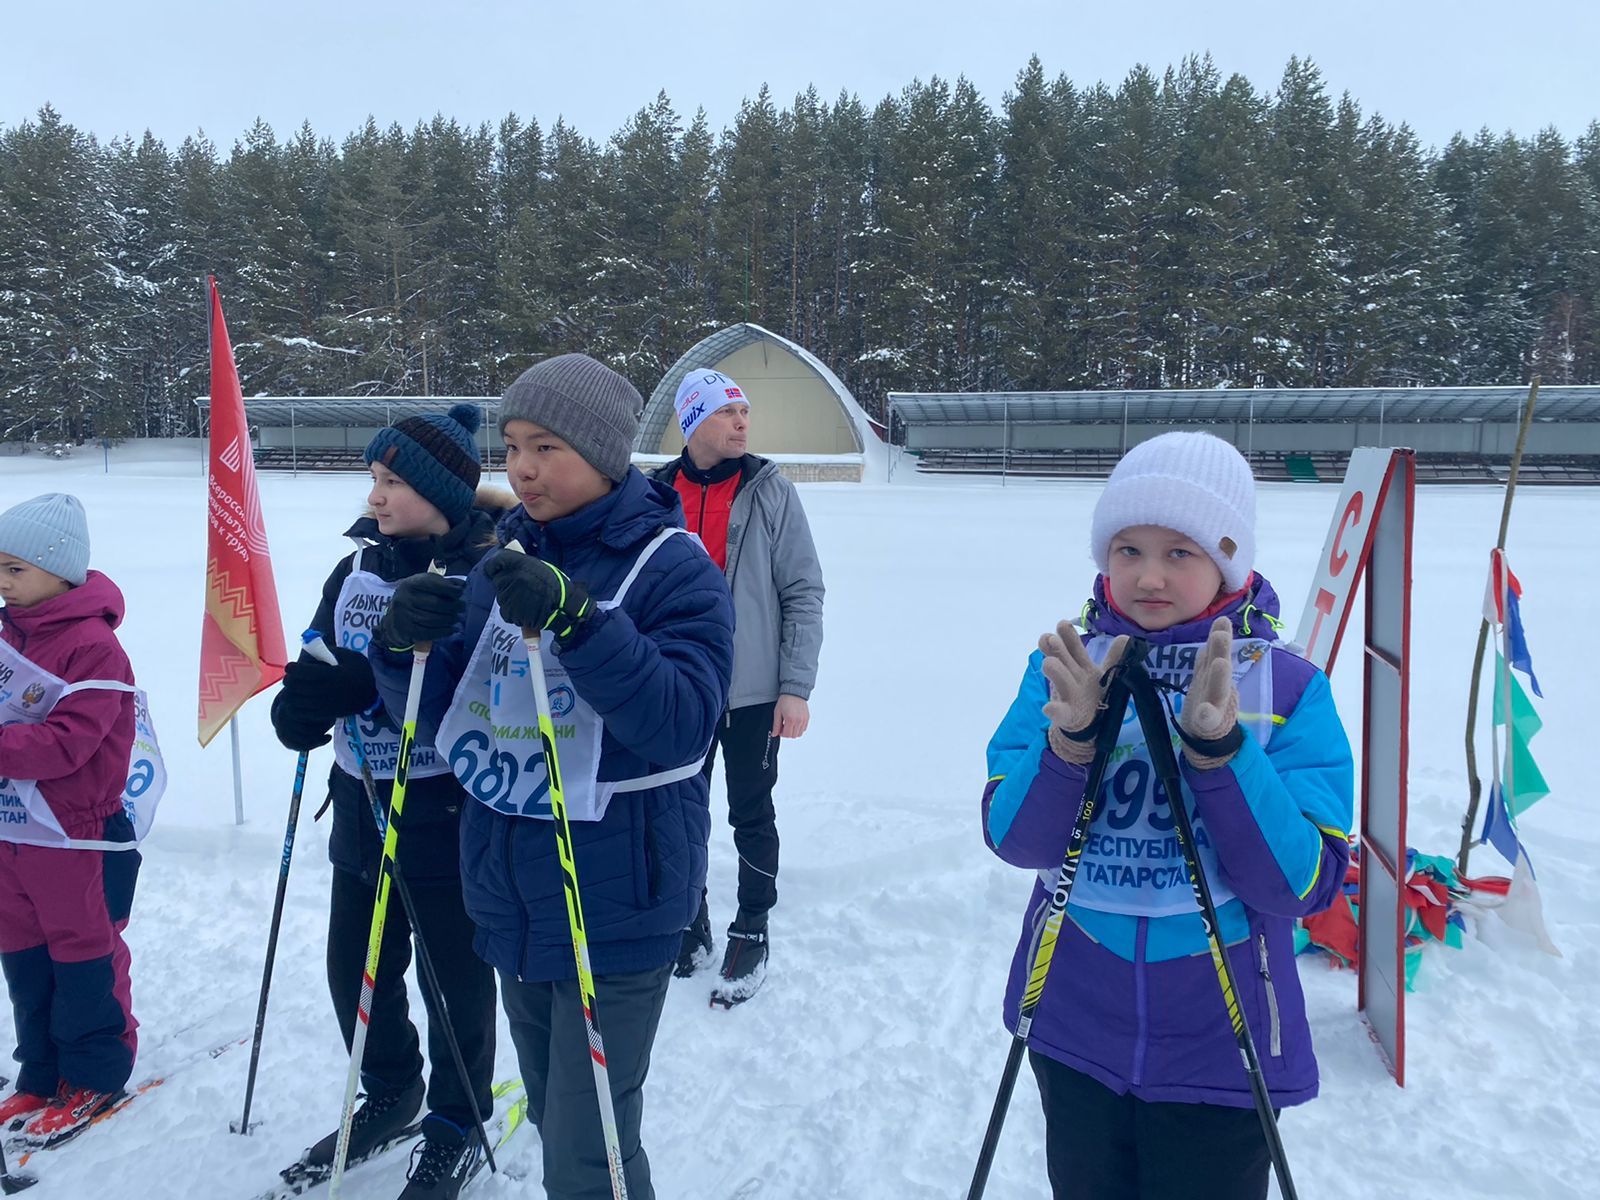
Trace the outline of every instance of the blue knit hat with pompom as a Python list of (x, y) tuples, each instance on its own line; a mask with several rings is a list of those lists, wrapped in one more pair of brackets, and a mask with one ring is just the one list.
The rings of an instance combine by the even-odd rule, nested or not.
[(409, 416), (379, 431), (366, 448), (364, 458), (369, 466), (377, 461), (391, 470), (440, 511), (452, 526), (462, 522), (471, 511), (481, 474), (481, 454), (473, 439), (482, 424), (481, 408), (469, 403), (454, 404), (444, 415)]

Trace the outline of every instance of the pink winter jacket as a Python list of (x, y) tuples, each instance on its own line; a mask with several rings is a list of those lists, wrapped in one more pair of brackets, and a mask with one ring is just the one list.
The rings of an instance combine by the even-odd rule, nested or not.
[[(91, 689), (63, 697), (43, 723), (0, 726), (0, 777), (37, 780), (44, 798), (69, 838), (99, 839), (105, 820), (120, 811), (134, 735), (134, 695), (105, 689)], [(71, 683), (95, 678), (134, 683), (132, 667), (114, 633), (125, 613), (124, 596), (106, 575), (91, 569), (82, 585), (28, 608), (0, 608), (0, 636), (41, 668)]]

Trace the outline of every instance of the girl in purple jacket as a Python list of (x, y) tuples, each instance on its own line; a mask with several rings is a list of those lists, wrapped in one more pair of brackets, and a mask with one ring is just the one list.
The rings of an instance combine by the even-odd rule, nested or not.
[[(1248, 464), (1231, 445), (1206, 433), (1168, 433), (1139, 445), (1118, 463), (1094, 511), (1090, 542), (1100, 573), (1078, 629), (1063, 621), (1030, 658), (1018, 695), (990, 741), (983, 815), (986, 841), (1002, 860), (1037, 872), (1007, 988), (1004, 1019), (1014, 1030), (1022, 987), (1084, 793), (1104, 691), (1102, 677), (1134, 635), (1151, 645), (1145, 666), (1156, 680), (1188, 692), (1174, 702), (1183, 733), (1182, 796), (1274, 1108), (1303, 1103), (1317, 1093), (1317, 1069), (1294, 960), (1293, 921), (1328, 907), (1345, 879), (1353, 801), (1352, 756), (1324, 674), (1278, 643), (1278, 597), (1254, 569), (1255, 488)], [(1111, 760), (1029, 1039), (1029, 1056), (1045, 1108), (1048, 1173), (1055, 1198), (1239, 1200), (1267, 1196), (1269, 1157), (1169, 810), (1131, 704)], [(1190, 742), (1219, 743), (1230, 748), (1208, 756)]]
[(124, 799), (136, 726), (132, 667), (114, 632), (124, 616), (123, 596), (107, 576), (88, 568), (89, 542), (84, 510), (76, 497), (59, 493), (36, 497), (0, 513), (0, 763), (0, 957), (15, 1017), (19, 1069), (15, 1092), (0, 1098), (0, 1130), (20, 1129), (30, 1137), (47, 1138), (102, 1112), (119, 1099), (133, 1069), (137, 1025), (131, 1010), (128, 949), (123, 939), (141, 859)]

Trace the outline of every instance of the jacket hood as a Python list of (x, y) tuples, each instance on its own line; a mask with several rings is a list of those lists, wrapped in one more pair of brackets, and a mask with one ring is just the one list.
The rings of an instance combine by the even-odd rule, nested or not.
[(60, 627), (91, 619), (101, 619), (113, 630), (119, 627), (125, 615), (125, 600), (119, 588), (104, 573), (90, 569), (83, 584), (28, 608), (0, 608), (0, 620), (13, 627), (26, 638), (53, 635)]

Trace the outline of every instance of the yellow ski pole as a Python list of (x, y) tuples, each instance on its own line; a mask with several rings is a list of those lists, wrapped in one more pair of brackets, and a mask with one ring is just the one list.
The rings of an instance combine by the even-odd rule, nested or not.
[[(582, 1005), (604, 1136), (613, 1200), (627, 1200), (627, 1192), (606, 1057), (602, 1040), (575, 863), (571, 830), (563, 793), (551, 711), (541, 657), (541, 630), (522, 630), (529, 661), (529, 676), (536, 703), (541, 744), (546, 764), (559, 859), (562, 872), (567, 912), (576, 960)], [(512, 541), (506, 548), (521, 553), (526, 553), (518, 541)]]
[[(413, 648), (413, 660), (404, 712), (396, 771), (391, 794), (389, 818), (383, 841), (382, 856), (351, 1051), (350, 1062), (329, 1190), (330, 1200), (338, 1200), (344, 1174), (379, 961), (380, 952), (397, 851), (399, 822), (406, 794), (426, 664), (431, 650), (431, 642), (418, 642)], [(430, 573), (443, 575), (443, 565), (436, 563), (429, 567)]]

